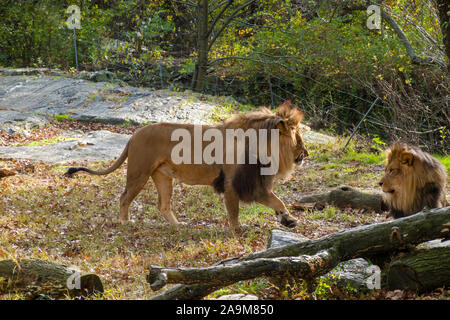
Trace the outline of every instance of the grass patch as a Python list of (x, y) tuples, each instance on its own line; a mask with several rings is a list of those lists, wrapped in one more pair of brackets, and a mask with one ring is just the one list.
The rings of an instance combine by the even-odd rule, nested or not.
[(444, 165), (448, 173), (450, 172), (450, 155), (443, 156), (441, 155), (432, 155), (435, 157)]
[(57, 121), (73, 121), (73, 118), (70, 116), (66, 114), (62, 114), (58, 115), (54, 115), (54, 119)]
[(385, 153), (384, 152), (377, 154), (375, 153), (365, 152), (349, 151), (349, 152), (345, 154), (340, 158), (339, 162), (342, 163), (354, 162), (356, 161), (367, 164), (378, 164), (380, 165), (384, 164), (385, 157)]
[(38, 140), (22, 143), (14, 144), (14, 146), (40, 146), (51, 145), (55, 144), (59, 142), (74, 140), (76, 140), (77, 139), (73, 137), (61, 136), (57, 136), (48, 139), (44, 139)]

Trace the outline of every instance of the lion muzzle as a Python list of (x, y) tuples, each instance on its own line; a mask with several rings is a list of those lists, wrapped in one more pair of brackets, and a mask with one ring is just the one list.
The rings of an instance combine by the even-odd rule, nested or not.
[(297, 164), (301, 164), (303, 162), (304, 158), (306, 158), (308, 156), (308, 152), (306, 150), (302, 152), (301, 152), (297, 158), (295, 159), (295, 163)]

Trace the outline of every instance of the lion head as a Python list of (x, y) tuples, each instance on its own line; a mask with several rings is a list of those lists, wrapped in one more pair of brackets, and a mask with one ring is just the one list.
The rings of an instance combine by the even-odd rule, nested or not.
[[(287, 162), (289, 158), (294, 159), (294, 162), (298, 164), (302, 163), (303, 159), (308, 155), (300, 130), (299, 124), (304, 118), (304, 113), (296, 107), (291, 105), (291, 101), (288, 100), (279, 106), (276, 112), (276, 114), (280, 119), (276, 126), (280, 131), (280, 144)], [(283, 166), (289, 167), (288, 162)]]
[(426, 206), (430, 208), (442, 207), (446, 205), (445, 193), (446, 177), (446, 173), (445, 169), (441, 163), (430, 155), (416, 147), (409, 146), (403, 143), (396, 142), (389, 147), (386, 154), (386, 164), (384, 175), (379, 183), (383, 192), (382, 196), (385, 203), (390, 207), (391, 213), (395, 218), (411, 215), (420, 211)]

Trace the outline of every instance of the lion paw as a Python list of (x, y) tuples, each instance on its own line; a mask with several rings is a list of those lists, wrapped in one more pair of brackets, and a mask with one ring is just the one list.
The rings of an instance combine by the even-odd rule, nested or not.
[(284, 212), (277, 212), (277, 219), (280, 224), (284, 226), (289, 228), (293, 228), (297, 226), (298, 223), (296, 219), (289, 215), (288, 213)]

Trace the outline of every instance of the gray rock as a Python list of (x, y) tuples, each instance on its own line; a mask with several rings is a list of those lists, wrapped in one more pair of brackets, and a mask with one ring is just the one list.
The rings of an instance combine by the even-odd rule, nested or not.
[(304, 237), (304, 236), (281, 230), (275, 229), (271, 231), (271, 233), (267, 247), (269, 248), (278, 247), (289, 244), (303, 242), (308, 240), (308, 238)]
[(7, 68), (0, 68), (0, 74), (6, 76), (33, 75), (45, 75), (43, 74), (57, 76), (62, 75), (65, 73), (64, 72), (60, 70), (44, 68), (19, 68), (15, 69)]
[(125, 123), (140, 124), (158, 122), (203, 123), (216, 108), (215, 104), (201, 102), (197, 100), (193, 101), (179, 93), (164, 91), (154, 91), (150, 89), (142, 89), (103, 82), (93, 82), (81, 79), (43, 76), (33, 78), (20, 76), (5, 76), (0, 78), (0, 130), (8, 123), (28, 122), (40, 125), (49, 121), (56, 115), (70, 115), (74, 120), (96, 121), (110, 123)]
[(111, 72), (107, 70), (100, 70), (102, 71), (98, 71), (91, 74), (89, 78), (90, 81), (99, 82), (110, 82), (116, 79), (116, 76)]
[(55, 143), (50, 145), (36, 146), (14, 146), (0, 147), (0, 158), (13, 159), (29, 159), (51, 163), (67, 163), (88, 160), (111, 160), (119, 157), (130, 137), (127, 135), (114, 133), (104, 130), (90, 132), (90, 133), (82, 135), (78, 133), (73, 133), (73, 135), (68, 137), (69, 140)]
[(358, 258), (343, 262), (337, 265), (333, 270), (321, 277), (335, 283), (342, 288), (350, 288), (355, 289), (361, 291), (368, 291), (367, 280), (369, 276), (373, 275), (373, 273), (368, 271), (370, 266), (368, 262), (362, 258)]
[[(208, 118), (216, 109), (217, 105), (200, 101), (182, 93), (125, 86), (101, 81), (110, 80), (113, 75), (107, 71), (101, 71), (94, 74), (81, 72), (79, 78), (55, 77), (40, 74), (52, 73), (47, 69), (0, 69), (3, 76), (0, 77), (0, 128), (11, 134), (24, 130), (25, 133), (36, 127), (43, 127), (57, 115), (67, 115), (76, 120), (102, 122), (116, 124), (143, 124), (161, 122), (192, 123), (197, 124), (206, 123)], [(86, 148), (72, 148), (66, 147), (78, 142), (65, 141), (49, 146), (21, 147), (0, 147), (0, 156), (7, 158), (30, 159), (54, 163), (81, 160), (107, 160), (118, 156), (129, 137), (121, 135), (116, 136), (116, 142), (104, 133), (104, 139), (113, 143), (109, 152), (105, 150), (97, 150), (92, 146), (88, 144)], [(308, 127), (304, 126), (304, 136), (306, 142), (315, 143), (329, 143), (333, 138), (312, 132)], [(95, 80), (100, 82), (89, 81), (82, 78)], [(94, 146), (103, 144), (97, 141)], [(22, 76), (32, 74), (37, 76)], [(74, 133), (74, 139), (79, 136)], [(83, 146), (82, 141), (78, 145)]]
[(319, 144), (326, 144), (333, 143), (335, 142), (335, 138), (315, 131), (311, 130), (311, 128), (305, 125), (301, 124), (302, 132), (302, 136), (305, 141), (305, 142)]

